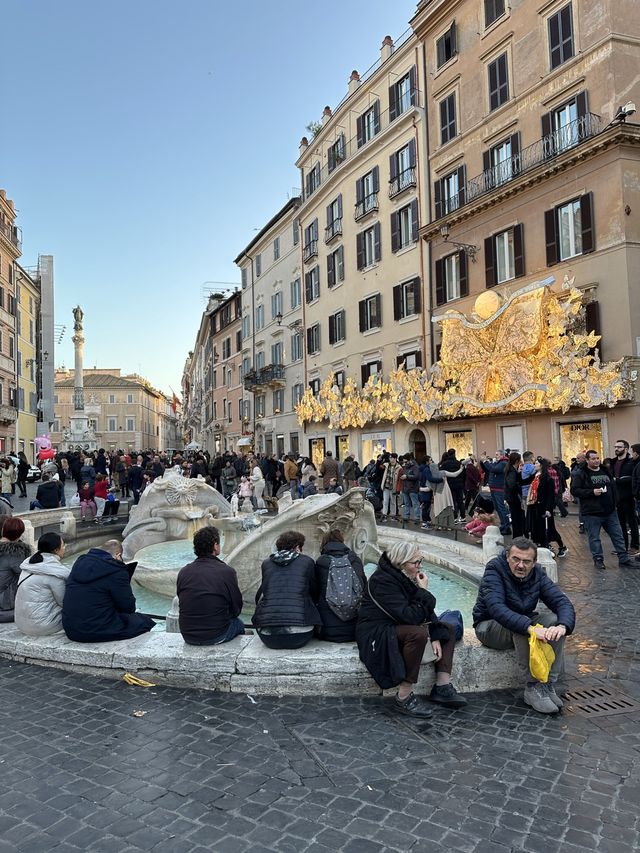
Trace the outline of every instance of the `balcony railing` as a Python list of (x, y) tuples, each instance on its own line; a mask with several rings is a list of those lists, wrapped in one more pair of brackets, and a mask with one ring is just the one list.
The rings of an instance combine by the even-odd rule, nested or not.
[(553, 159), (600, 133), (603, 129), (603, 121), (599, 115), (588, 113), (538, 140), (511, 157), (493, 166), (466, 182), (465, 186), (456, 194), (442, 200), (436, 210), (436, 219), (454, 211), (483, 195), (496, 189), (543, 163)]
[(378, 197), (378, 192), (374, 193), (371, 193), (355, 205), (354, 217), (356, 221), (360, 220), (370, 213), (379, 210)]
[(284, 365), (278, 364), (273, 364), (247, 372), (243, 378), (243, 383), (246, 390), (254, 390), (264, 386), (268, 386), (281, 387), (285, 382), (285, 370)]
[(318, 240), (312, 240), (305, 245), (304, 244), (303, 253), (303, 258), (304, 262), (307, 262), (318, 255)]
[(417, 186), (416, 173), (415, 167), (411, 167), (401, 172), (398, 176), (389, 182), (389, 198), (392, 198), (400, 194), (406, 190)]
[(15, 408), (11, 406), (5, 405), (0, 405), (0, 423), (7, 424), (11, 423), (15, 423), (17, 416), (17, 412)]
[(325, 227), (325, 243), (330, 243), (336, 236), (342, 235), (343, 231), (342, 226), (342, 217), (336, 219)]
[(20, 231), (17, 226), (8, 224), (8, 223), (0, 221), (0, 234), (6, 238), (9, 242), (17, 248), (21, 250), (21, 240)]

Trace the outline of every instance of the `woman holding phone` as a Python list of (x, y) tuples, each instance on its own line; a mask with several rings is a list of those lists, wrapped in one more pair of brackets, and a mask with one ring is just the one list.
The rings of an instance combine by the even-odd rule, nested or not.
[(453, 626), (437, 620), (435, 613), (436, 599), (428, 590), (428, 578), (422, 567), (423, 556), (418, 548), (408, 541), (395, 544), (381, 555), (377, 569), (369, 579), (358, 615), (356, 635), (360, 658), (381, 688), (399, 687), (394, 708), (401, 713), (424, 718), (431, 716), (432, 712), (423, 700), (413, 694), (413, 686), (418, 680), (421, 662), (429, 643), (427, 660), (434, 661), (436, 681), (428, 698), (433, 702), (452, 708), (462, 708), (467, 702), (450, 683), (455, 643)]

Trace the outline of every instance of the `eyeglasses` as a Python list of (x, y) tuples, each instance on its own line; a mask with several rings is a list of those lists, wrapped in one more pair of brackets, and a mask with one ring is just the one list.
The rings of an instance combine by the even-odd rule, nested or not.
[(408, 565), (421, 565), (423, 559), (421, 556), (421, 558), (413, 560), (407, 562)]
[(524, 559), (516, 558), (515, 556), (509, 555), (508, 560), (515, 565), (522, 565), (525, 567), (530, 567), (534, 565), (535, 561), (530, 559)]

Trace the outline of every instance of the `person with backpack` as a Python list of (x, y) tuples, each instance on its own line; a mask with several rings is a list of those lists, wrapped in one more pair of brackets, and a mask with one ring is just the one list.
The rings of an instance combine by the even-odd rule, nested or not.
[(331, 642), (354, 642), (358, 611), (366, 581), (362, 560), (345, 544), (343, 533), (338, 529), (330, 529), (323, 537), (321, 543), (321, 554), (315, 564), (316, 593), (314, 600), (322, 621), (316, 630), (316, 637)]

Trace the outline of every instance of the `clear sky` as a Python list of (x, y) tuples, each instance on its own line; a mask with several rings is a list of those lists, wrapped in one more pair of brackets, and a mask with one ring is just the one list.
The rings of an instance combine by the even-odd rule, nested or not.
[(223, 0), (1, 0), (3, 74), (0, 125), (0, 185), (15, 203), (23, 233), (23, 266), (36, 265), (38, 253), (55, 255), (56, 323), (68, 326), (62, 342), (56, 349), (56, 365), (73, 366), (71, 309), (79, 302), (85, 311), (85, 366), (119, 367), (125, 372), (139, 372), (162, 390), (179, 389), (186, 354), (193, 346), (205, 300), (202, 292), (214, 282), (240, 282), (233, 259), (299, 186), (298, 144), (308, 122), (319, 119), (325, 105), (335, 106), (345, 94), (351, 70), (365, 71), (377, 58), (384, 35), (400, 36), (415, 10), (417, 0), (358, 0), (313, 4), (298, 0), (227, 2)]

